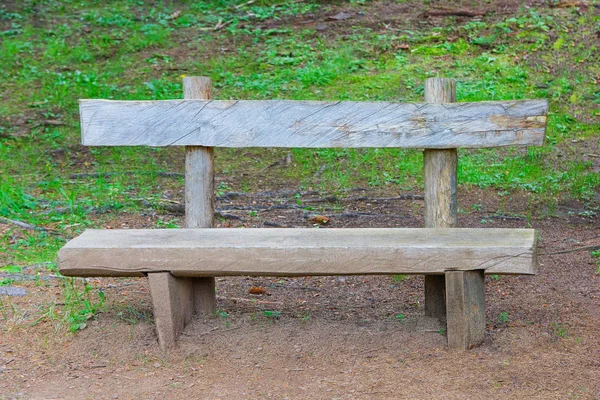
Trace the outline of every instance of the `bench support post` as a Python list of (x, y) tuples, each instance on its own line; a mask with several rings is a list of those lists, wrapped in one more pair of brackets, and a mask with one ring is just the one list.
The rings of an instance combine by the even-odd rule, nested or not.
[[(185, 173), (185, 208), (186, 228), (212, 228), (214, 220), (214, 153), (212, 147), (192, 146), (186, 146), (185, 151), (186, 156)], [(209, 314), (215, 312), (216, 306), (215, 277), (206, 277), (204, 278), (194, 278), (193, 288), (195, 299), (195, 312)], [(183, 79), (184, 99), (213, 99), (212, 83), (209, 77), (187, 77)]]
[(425, 315), (427, 316), (436, 318), (445, 322), (446, 316), (446, 296), (445, 279), (444, 275), (425, 275)]
[(485, 334), (485, 327), (484, 274), (484, 270), (473, 270), (471, 271), (449, 271), (445, 272), (446, 290), (447, 328), (448, 347), (452, 349), (469, 349), (483, 341)]
[(169, 348), (175, 347), (177, 339), (185, 327), (190, 321), (194, 313), (194, 291), (192, 279), (184, 278), (176, 278), (168, 272), (148, 273), (150, 289), (153, 305), (154, 316), (158, 339), (161, 350), (165, 350)]
[[(176, 346), (177, 339), (194, 314), (209, 314), (215, 312), (216, 308), (215, 277), (191, 278), (177, 278), (166, 272), (148, 274), (156, 324), (159, 345), (162, 350)], [(214, 157), (213, 148), (200, 146), (185, 146), (185, 228), (212, 228), (214, 217)], [(185, 77), (183, 81), (184, 99), (212, 99), (212, 81), (206, 77)]]
[[(458, 157), (456, 149), (445, 149), (441, 150), (424, 150), (425, 216), (425, 228), (447, 228), (456, 226), (457, 220), (457, 202), (456, 198)], [(446, 319), (446, 302), (445, 277), (441, 275), (427, 275), (425, 279), (425, 315), (437, 318), (441, 320)], [(456, 101), (456, 82), (452, 79), (432, 78), (425, 81), (425, 101), (432, 103), (448, 103)]]
[[(473, 271), (447, 271), (444, 276), (425, 276), (425, 315), (446, 319), (448, 344), (450, 349), (468, 349), (482, 341), (485, 333), (484, 294), (484, 270)], [(425, 228), (451, 228), (457, 226), (457, 178), (458, 158), (457, 149), (446, 149), (436, 150), (426, 149), (424, 154), (425, 208)], [(452, 79), (432, 78), (425, 81), (425, 101), (431, 103), (448, 103), (456, 101), (456, 82)]]

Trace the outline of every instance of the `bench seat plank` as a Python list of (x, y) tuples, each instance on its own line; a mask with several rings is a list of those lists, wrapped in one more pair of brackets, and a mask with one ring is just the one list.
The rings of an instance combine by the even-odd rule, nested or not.
[(291, 101), (285, 100), (182, 100), (136, 101), (81, 100), (80, 107), (83, 144), (89, 146), (185, 146), (238, 147), (333, 148), (472, 148), (520, 145), (539, 146), (543, 144), (548, 106), (547, 100), (504, 101), (442, 104), (424, 103)]
[(142, 276), (146, 273), (168, 271), (175, 276), (187, 277), (248, 275), (256, 276), (362, 275), (373, 274), (441, 274), (449, 270), (469, 270), (482, 269), (489, 274), (535, 274), (536, 260), (536, 235), (533, 229), (417, 229), (395, 228), (319, 229), (210, 229), (88, 230), (78, 237), (68, 242), (59, 252), (59, 270), (65, 276)]

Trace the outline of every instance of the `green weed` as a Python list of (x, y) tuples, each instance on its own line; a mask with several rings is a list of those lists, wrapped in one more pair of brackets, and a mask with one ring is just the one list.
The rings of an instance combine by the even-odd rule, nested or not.
[(551, 325), (552, 333), (557, 337), (564, 339), (568, 337), (568, 330), (569, 330), (567, 325), (563, 323), (557, 323), (553, 322)]
[(63, 312), (64, 317), (68, 325), (69, 331), (74, 332), (84, 329), (87, 325), (87, 321), (93, 317), (100, 309), (104, 303), (105, 299), (104, 291), (96, 291), (96, 296), (92, 295), (94, 291), (92, 286), (84, 282), (83, 289), (80, 288), (75, 279), (67, 278), (62, 281), (62, 291), (64, 298), (64, 302), (65, 306)]
[(498, 315), (497, 322), (501, 324), (507, 324), (510, 320), (508, 312), (502, 312)]
[(600, 274), (600, 250), (596, 250), (591, 252), (591, 256), (596, 259), (597, 268), (596, 273), (599, 274)]
[(0, 286), (10, 286), (14, 281), (13, 279), (7, 278), (0, 278)]
[(264, 316), (271, 319), (279, 319), (280, 315), (281, 317), (281, 312), (279, 311), (266, 310), (264, 311), (263, 312)]
[(105, 301), (105, 295), (103, 291), (95, 291), (93, 287), (86, 282), (83, 283), (74, 278), (64, 278), (59, 281), (61, 287), (63, 299), (62, 307), (58, 306), (55, 302), (51, 302), (45, 307), (45, 311), (33, 322), (33, 326), (43, 320), (55, 321), (57, 329), (65, 327), (71, 332), (75, 332), (85, 329), (87, 325), (87, 321), (94, 317), (100, 310)]
[(400, 274), (396, 275), (393, 275), (392, 278), (392, 282), (397, 283), (399, 283), (404, 282), (404, 281), (409, 279), (410, 277), (409, 275), (405, 275)]

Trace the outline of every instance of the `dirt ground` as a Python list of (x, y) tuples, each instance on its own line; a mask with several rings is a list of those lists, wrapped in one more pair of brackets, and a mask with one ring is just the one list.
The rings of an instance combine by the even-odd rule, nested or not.
[[(2, 297), (20, 319), (0, 331), (0, 398), (49, 399), (167, 399), (190, 398), (223, 399), (257, 398), (264, 399), (386, 399), (395, 398), (450, 399), (478, 398), (600, 399), (600, 276), (589, 250), (540, 256), (538, 276), (488, 277), (486, 285), (487, 336), (482, 346), (465, 352), (448, 351), (442, 324), (423, 318), (423, 281), (421, 276), (405, 277), (375, 276), (293, 278), (217, 278), (219, 314), (194, 320), (182, 336), (179, 349), (165, 354), (159, 351), (153, 326), (150, 296), (146, 279), (92, 279), (95, 288), (104, 290), (107, 300), (102, 312), (90, 321), (87, 328), (76, 334), (65, 333), (48, 320), (33, 326), (27, 316), (39, 314), (39, 306), (61, 300), (58, 280), (18, 282), (29, 294), (22, 297)], [(335, 208), (314, 192), (303, 193), (300, 200), (321, 209), (308, 212), (296, 207), (298, 199), (288, 190), (220, 196), (217, 207), (227, 214), (219, 226), (275, 226), (311, 228), (315, 212), (331, 218), (326, 227), (366, 227), (422, 226), (422, 199), (396, 199), (399, 193), (358, 189), (335, 201)], [(580, 215), (576, 204), (561, 206), (556, 217), (530, 220), (531, 226), (540, 231), (540, 253), (547, 253), (599, 243), (600, 228), (599, 220)], [(460, 194), (461, 214), (459, 220), (462, 227), (526, 227), (527, 196), (514, 195), (507, 200), (480, 190), (469, 190)], [(168, 211), (149, 211), (140, 215), (104, 215), (107, 227), (151, 227)], [(264, 289), (267, 294), (251, 295), (249, 290), (253, 285)]]

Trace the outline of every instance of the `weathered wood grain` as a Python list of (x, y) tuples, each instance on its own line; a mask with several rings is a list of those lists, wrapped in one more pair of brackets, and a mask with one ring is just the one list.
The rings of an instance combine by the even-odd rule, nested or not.
[(65, 245), (59, 252), (59, 268), (61, 273), (68, 276), (140, 276), (148, 272), (170, 271), (173, 275), (190, 277), (243, 275), (272, 276), (395, 274), (441, 274), (448, 270), (466, 270), (481, 269), (492, 274), (535, 274), (535, 231), (528, 229), (424, 229), (360, 228), (356, 229), (214, 229), (88, 230)]
[(430, 228), (446, 228), (455, 227), (457, 223), (457, 180), (458, 158), (456, 149), (450, 149), (436, 150), (428, 149), (424, 151), (424, 189), (425, 211), (425, 227)]
[(162, 350), (166, 350), (168, 348), (175, 347), (178, 337), (192, 318), (194, 310), (194, 303), (193, 280), (199, 278), (177, 278), (166, 272), (156, 272), (148, 274), (149, 283), (153, 306), (153, 311), (156, 327), (159, 345)]
[(482, 342), (485, 337), (485, 310), (484, 271), (480, 270), (473, 270), (471, 271), (449, 271), (445, 273), (446, 289), (447, 329), (448, 347), (452, 349), (466, 350)]
[[(185, 206), (186, 228), (209, 228), (213, 227), (214, 212), (214, 157), (213, 148), (201, 146), (186, 146), (185, 181)], [(187, 99), (212, 99), (212, 83), (210, 79), (205, 77), (187, 77), (183, 79), (184, 97)], [(176, 123), (180, 121), (173, 121)]]
[(470, 148), (518, 145), (538, 146), (543, 144), (548, 107), (547, 100), (432, 104), (372, 102), (260, 101), (206, 101), (200, 100), (132, 101), (80, 100), (80, 107), (83, 144), (89, 146), (184, 146), (233, 147), (282, 147), (315, 148), (341, 147), (350, 148), (371, 147), (440, 148)]

